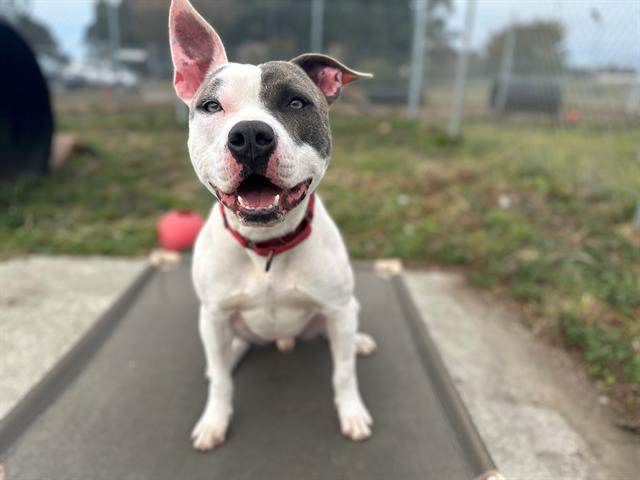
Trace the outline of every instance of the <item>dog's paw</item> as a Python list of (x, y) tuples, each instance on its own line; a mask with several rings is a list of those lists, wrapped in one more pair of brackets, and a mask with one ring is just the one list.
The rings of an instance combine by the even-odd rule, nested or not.
[(372, 417), (363, 403), (358, 401), (338, 406), (338, 413), (341, 431), (343, 435), (355, 441), (361, 441), (365, 440), (371, 436), (373, 423)]
[(214, 449), (222, 444), (225, 440), (227, 430), (229, 425), (230, 415), (212, 415), (205, 412), (201, 417), (192, 430), (191, 437), (193, 442), (193, 446), (196, 450), (203, 451), (208, 451)]
[(286, 338), (281, 338), (276, 341), (276, 345), (278, 349), (281, 353), (288, 353), (292, 352), (295, 346), (296, 342), (294, 338), (288, 337)]
[(373, 337), (365, 333), (359, 332), (356, 334), (355, 343), (356, 351), (358, 355), (367, 356), (373, 354), (377, 349), (377, 344)]

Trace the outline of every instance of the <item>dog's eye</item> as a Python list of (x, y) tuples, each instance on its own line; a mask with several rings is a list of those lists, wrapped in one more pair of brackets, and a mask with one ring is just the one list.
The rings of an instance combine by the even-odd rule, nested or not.
[(221, 111), (222, 109), (221, 105), (217, 101), (211, 100), (206, 102), (200, 107), (205, 111), (211, 113), (215, 113)]
[(290, 101), (288, 106), (291, 108), (295, 109), (299, 109), (303, 108), (306, 104), (306, 103), (303, 99), (296, 97)]

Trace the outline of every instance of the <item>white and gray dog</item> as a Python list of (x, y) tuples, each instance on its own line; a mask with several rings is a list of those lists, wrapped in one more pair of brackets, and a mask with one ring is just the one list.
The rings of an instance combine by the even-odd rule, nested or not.
[(232, 369), (251, 343), (275, 342), (280, 351), (291, 351), (296, 339), (325, 334), (332, 354), (334, 397), (342, 434), (354, 440), (364, 440), (371, 435), (372, 419), (359, 393), (355, 361), (356, 354), (370, 354), (377, 346), (371, 337), (358, 331), (358, 303), (354, 296), (354, 279), (346, 249), (337, 227), (314, 192), (329, 165), (331, 142), (328, 109), (346, 83), (370, 75), (355, 71), (326, 55), (305, 54), (288, 61), (272, 61), (257, 66), (228, 62), (224, 46), (214, 29), (197, 13), (187, 0), (172, 0), (169, 23), (171, 51), (175, 69), (174, 86), (179, 97), (190, 107), (188, 150), (198, 178), (220, 202), (213, 209), (196, 243), (193, 260), (193, 282), (200, 301), (199, 328), (206, 358), (206, 375), (210, 381), (206, 406), (192, 433), (193, 445), (198, 450), (210, 450), (223, 443), (232, 413)]

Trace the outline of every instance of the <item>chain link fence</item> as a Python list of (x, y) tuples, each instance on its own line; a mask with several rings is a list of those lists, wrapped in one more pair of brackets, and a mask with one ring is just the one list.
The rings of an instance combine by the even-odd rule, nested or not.
[[(232, 61), (258, 63), (274, 59), (286, 59), (314, 49), (336, 56), (354, 68), (375, 73), (375, 78), (347, 90), (343, 103), (361, 111), (406, 114), (411, 78), (416, 89), (414, 100), (421, 100), (419, 114), (433, 125), (446, 126), (450, 120), (455, 97), (460, 100), (462, 121), (508, 121), (559, 126), (640, 127), (640, 4), (634, 0), (528, 0), (524, 2), (501, 0), (276, 0), (193, 0), (193, 4), (219, 30)], [(171, 73), (166, 27), (168, 4), (166, 0), (101, 1), (91, 4), (90, 22), (79, 39), (85, 46), (73, 45), (75, 55), (84, 51), (85, 60), (66, 58), (67, 65), (58, 65), (49, 45), (41, 44), (48, 39), (34, 25), (24, 21), (19, 25), (38, 52), (58, 98), (75, 105), (89, 99), (84, 87), (108, 87), (107, 77), (120, 87), (137, 90), (128, 97), (131, 102), (171, 103), (171, 90), (165, 87)], [(6, 15), (11, 5), (16, 17), (34, 10), (34, 1), (1, 0)], [(456, 77), (462, 53), (467, 52), (463, 87), (456, 92)], [(102, 92), (99, 101), (107, 105), (115, 96)], [(61, 8), (73, 7), (74, 1), (60, 0)], [(61, 80), (61, 71), (73, 72), (71, 79)], [(470, 21), (464, 23), (469, 7), (473, 9)], [(133, 72), (140, 81), (134, 81), (126, 72)], [(34, 18), (47, 26), (47, 18)]]

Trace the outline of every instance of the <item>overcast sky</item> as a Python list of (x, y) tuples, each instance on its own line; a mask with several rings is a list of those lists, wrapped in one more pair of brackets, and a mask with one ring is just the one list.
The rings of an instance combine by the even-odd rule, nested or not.
[[(484, 47), (491, 33), (504, 27), (514, 16), (519, 21), (554, 18), (562, 21), (567, 27), (567, 47), (570, 63), (580, 65), (616, 65), (640, 68), (640, 0), (477, 0), (476, 20), (473, 35), (474, 48)], [(94, 0), (31, 0), (33, 14), (53, 28), (53, 32), (65, 51), (75, 55), (83, 53), (83, 33), (92, 17)], [(462, 29), (466, 0), (454, 0), (455, 11), (450, 20), (450, 28), (456, 30)], [(601, 19), (599, 23), (593, 20), (591, 11), (598, 10)]]

